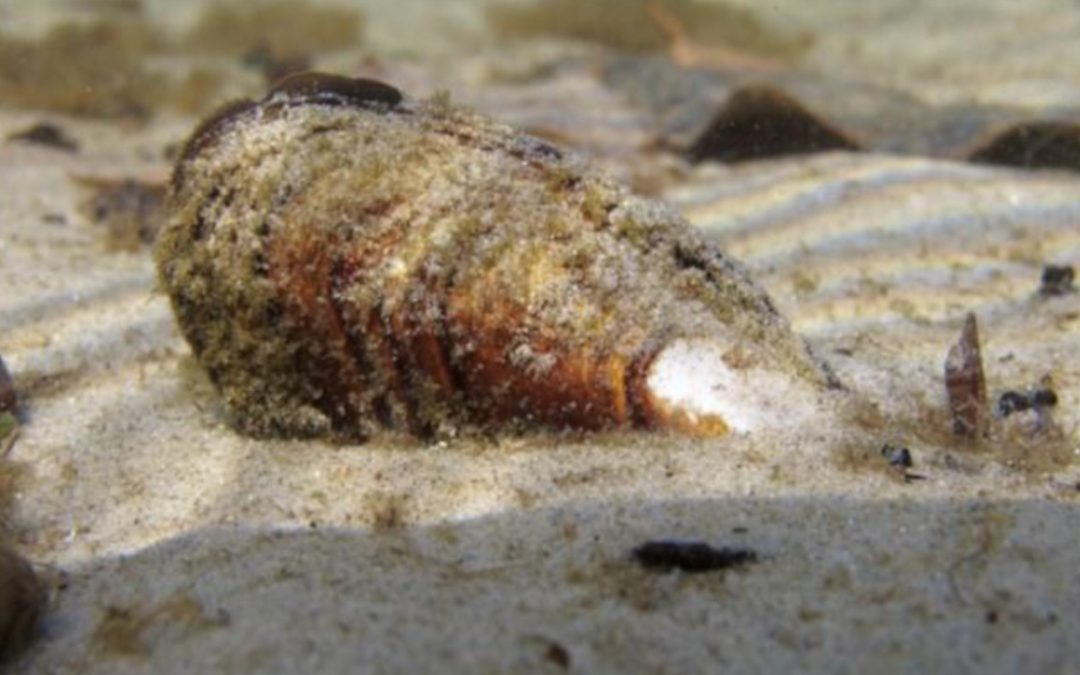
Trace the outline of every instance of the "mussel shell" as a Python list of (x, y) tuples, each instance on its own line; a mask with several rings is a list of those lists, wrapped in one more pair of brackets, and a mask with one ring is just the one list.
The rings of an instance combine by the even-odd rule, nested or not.
[(753, 362), (820, 385), (829, 377), (741, 267), (699, 236), (667, 205), (635, 197), (573, 155), (438, 99), (419, 103), (392, 94), (393, 87), (320, 75), (290, 77), (259, 103), (235, 104), (195, 131), (175, 169), (168, 222), (156, 247), (160, 272), (184, 334), (243, 429), (258, 435), (313, 435), (334, 431), (359, 438), (386, 427), (427, 435), (474, 425), (600, 428), (668, 426), (643, 389), (644, 374), (658, 350), (675, 338), (715, 337), (735, 346)]

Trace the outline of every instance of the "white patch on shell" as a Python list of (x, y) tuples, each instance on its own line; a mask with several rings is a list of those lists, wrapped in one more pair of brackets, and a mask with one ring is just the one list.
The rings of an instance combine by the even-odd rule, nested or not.
[(724, 358), (731, 348), (723, 339), (677, 339), (661, 351), (652, 363), (647, 376), (646, 385), (651, 395), (670, 410), (682, 412), (692, 421), (705, 416), (720, 417), (734, 433), (750, 433), (770, 427), (789, 427), (807, 422), (820, 413), (813, 388), (782, 373), (757, 367), (731, 367)]

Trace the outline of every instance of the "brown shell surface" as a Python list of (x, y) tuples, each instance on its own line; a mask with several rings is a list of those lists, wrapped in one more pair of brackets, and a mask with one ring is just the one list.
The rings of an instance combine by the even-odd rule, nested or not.
[(668, 206), (634, 196), (572, 155), (440, 100), (395, 102), (391, 97), (334, 96), (335, 82), (322, 81), (319, 96), (294, 85), (278, 89), (256, 105), (235, 105), (196, 132), (175, 171), (169, 219), (159, 239), (156, 260), (181, 328), (242, 429), (258, 435), (317, 435), (331, 431), (359, 438), (386, 427), (428, 436), (471, 425), (597, 428), (668, 425), (643, 392), (645, 372), (657, 350), (674, 339), (719, 336), (749, 352), (756, 363), (823, 385), (829, 378), (742, 267), (705, 240)]

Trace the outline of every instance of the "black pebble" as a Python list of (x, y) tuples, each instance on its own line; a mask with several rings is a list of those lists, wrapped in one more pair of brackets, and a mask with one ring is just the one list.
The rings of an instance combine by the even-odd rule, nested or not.
[(898, 447), (887, 444), (881, 448), (881, 453), (890, 466), (904, 469), (911, 468), (913, 464), (912, 456), (908, 448), (904, 447)]
[(1080, 170), (1080, 125), (1067, 121), (1048, 120), (1021, 123), (1002, 130), (973, 152), (969, 158), (973, 162), (1033, 169), (1060, 169), (1076, 171)]
[(67, 134), (62, 128), (55, 124), (47, 122), (40, 122), (22, 131), (12, 133), (7, 137), (7, 141), (19, 142), (45, 146), (69, 152), (77, 152), (79, 148), (78, 143)]
[(998, 415), (1002, 417), (1006, 417), (1012, 413), (1024, 411), (1029, 409), (1031, 404), (1027, 396), (1018, 392), (1010, 390), (1003, 393), (998, 400), (997, 409)]
[(758, 561), (758, 555), (754, 550), (746, 548), (724, 547), (716, 548), (704, 542), (695, 541), (656, 540), (646, 542), (635, 548), (632, 553), (635, 560), (644, 567), (651, 570), (666, 571), (678, 570), (694, 573), (722, 570), (740, 566)]
[(1044, 388), (1031, 390), (1026, 394), (1010, 390), (1003, 393), (998, 400), (997, 413), (1000, 417), (1006, 417), (1015, 412), (1020, 412), (1032, 409), (1042, 409), (1056, 406), (1058, 402), (1058, 395), (1051, 389)]
[(1031, 405), (1036, 408), (1043, 408), (1056, 406), (1058, 402), (1058, 398), (1055, 391), (1049, 389), (1039, 389), (1032, 392), (1030, 396)]
[(1040, 294), (1046, 296), (1055, 296), (1064, 295), (1074, 290), (1075, 272), (1072, 266), (1065, 265), (1061, 266), (1055, 265), (1048, 265), (1042, 270), (1041, 285), (1039, 291)]

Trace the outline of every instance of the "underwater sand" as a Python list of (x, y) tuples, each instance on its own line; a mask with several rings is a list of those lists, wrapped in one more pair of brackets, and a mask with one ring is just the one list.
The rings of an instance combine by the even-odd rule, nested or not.
[[(44, 117), (58, 120), (83, 146), (78, 154), (10, 143), (0, 150), (0, 350), (23, 398), (25, 425), (9, 459), (28, 468), (11, 513), (15, 541), (55, 588), (41, 637), (11, 672), (688, 672), (727, 669), (739, 672), (1068, 672), (1080, 669), (1080, 547), (1080, 293), (1044, 299), (1036, 293), (1043, 264), (1080, 262), (1080, 177), (1071, 172), (1029, 172), (910, 157), (838, 153), (728, 167), (701, 165), (663, 186), (664, 194), (704, 231), (749, 265), (783, 311), (859, 396), (877, 406), (846, 426), (790, 425), (779, 410), (774, 428), (750, 437), (703, 440), (634, 433), (454, 440), (430, 447), (406, 438), (378, 439), (363, 446), (249, 439), (232, 431), (176, 329), (147, 250), (108, 251), (102, 229), (82, 216), (73, 175), (161, 178), (169, 171), (160, 149), (185, 135), (193, 120), (169, 114), (139, 128), (0, 108), (0, 137)], [(863, 34), (861, 56), (840, 57), (840, 46), (816, 47), (806, 58), (862, 74), (888, 70), (909, 86), (929, 64), (947, 63), (925, 89), (927, 98), (951, 101), (993, 92), (1037, 90), (1061, 106), (1080, 99), (1072, 64), (1078, 12), (1049, 3), (983, 3), (971, 16), (971, 50), (925, 34), (974, 2), (882, 21), (888, 2), (855, 12), (836, 2), (835, 31)], [(947, 432), (942, 365), (968, 310), (978, 313), (990, 395), (1034, 385), (1049, 374), (1060, 400), (1052, 415), (1061, 435), (1052, 442), (967, 449)], [(688, 538), (755, 549), (758, 563), (712, 575), (658, 574), (636, 566), (629, 551), (647, 539)], [(461, 89), (503, 119), (550, 114), (593, 85), (571, 79), (511, 96), (472, 72), (460, 73)], [(40, 27), (65, 4), (0, 3), (0, 20)], [(904, 482), (876, 454), (884, 442), (910, 447), (920, 480)], [(597, 129), (638, 116), (601, 91)], [(421, 12), (416, 1), (393, 14), (368, 16), (387, 31)], [(422, 59), (401, 66), (420, 83), (447, 81)], [(990, 74), (984, 63), (992, 45), (1010, 55)], [(1023, 439), (1035, 422), (1031, 415), (1009, 428)], [(1034, 7), (1056, 17), (1051, 38)], [(617, 173), (623, 165), (614, 151), (602, 160)], [(1013, 12), (1003, 32), (999, 11)]]

